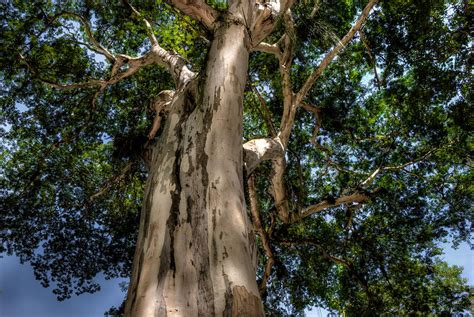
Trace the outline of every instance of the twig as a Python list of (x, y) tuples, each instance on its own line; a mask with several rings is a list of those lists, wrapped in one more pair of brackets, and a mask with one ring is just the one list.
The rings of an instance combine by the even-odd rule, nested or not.
[(89, 201), (91, 202), (108, 192), (108, 191), (112, 186), (114, 184), (119, 182), (125, 178), (125, 177), (130, 171), (132, 167), (133, 163), (129, 162), (121, 171), (119, 174), (114, 176), (108, 180), (104, 184), (99, 191), (89, 197)]
[(257, 88), (252, 85), (251, 88), (257, 96), (263, 109), (263, 111), (261, 111), (261, 113), (264, 119), (272, 137), (276, 137), (277, 134), (275, 128), (271, 119), (270, 111), (267, 105), (265, 100), (258, 90)]
[(138, 18), (142, 19), (145, 25), (149, 39), (150, 39), (152, 46), (158, 46), (158, 42), (155, 35), (152, 27), (150, 23), (146, 18), (142, 16), (142, 14), (133, 7), (128, 1), (129, 0), (123, 0), (124, 4), (126, 4), (133, 12)]

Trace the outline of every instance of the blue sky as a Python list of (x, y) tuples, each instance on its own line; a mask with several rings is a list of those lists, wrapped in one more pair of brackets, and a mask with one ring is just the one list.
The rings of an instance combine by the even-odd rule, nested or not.
[[(22, 265), (15, 256), (0, 258), (0, 317), (61, 317), (65, 316), (72, 317), (89, 317), (102, 316), (110, 307), (121, 305), (124, 295), (119, 286), (120, 280), (112, 280), (106, 281), (102, 278), (97, 278), (101, 282), (102, 290), (94, 294), (84, 294), (59, 303), (51, 290), (43, 288), (35, 279), (31, 267), (27, 264)], [(465, 267), (463, 276), (468, 279), (470, 285), (474, 285), (474, 253), (467, 244), (462, 244), (459, 249), (453, 250), (449, 245), (444, 244), (445, 254), (444, 259), (451, 264)], [(307, 317), (326, 316), (327, 312), (323, 310), (315, 309), (307, 312)]]

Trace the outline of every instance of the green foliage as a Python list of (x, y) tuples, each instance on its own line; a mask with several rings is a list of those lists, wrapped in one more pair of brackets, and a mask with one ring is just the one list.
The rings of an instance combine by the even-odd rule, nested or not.
[[(284, 225), (274, 220), (275, 207), (268, 191), (270, 167), (266, 162), (254, 172), (264, 227), (276, 226), (271, 237), (276, 260), (264, 303), (270, 316), (303, 315), (303, 310), (316, 304), (350, 316), (373, 315), (447, 315), (462, 311), (468, 306), (466, 284), (460, 277), (460, 268), (447, 266), (440, 258), (439, 242), (472, 242), (472, 117), (469, 21), (473, 18), (466, 1), (382, 0), (365, 25), (366, 45), (357, 36), (325, 71), (306, 100), (320, 109), (320, 126), (316, 145), (310, 144), (316, 119), (309, 113), (299, 108), (287, 153), (286, 183), (292, 211), (360, 190), (360, 184), (378, 167), (400, 167), (379, 174), (366, 192), (372, 196), (368, 204), (335, 207), (316, 214), (299, 223)], [(149, 47), (145, 28), (120, 1), (106, 5), (93, 1), (64, 3), (15, 1), (1, 5), (1, 127), (0, 178), (1, 252), (14, 253), (34, 266), (35, 274), (45, 287), (52, 282), (59, 299), (99, 289), (93, 278), (101, 271), (109, 278), (129, 275), (146, 171), (139, 156), (154, 115), (147, 109), (151, 99), (161, 90), (173, 88), (170, 76), (157, 66), (145, 68), (129, 78), (106, 89), (93, 106), (94, 89), (58, 91), (40, 82), (18, 56), (24, 53), (45, 79), (69, 84), (107, 76), (107, 61), (87, 48), (84, 30), (76, 20), (52, 17), (64, 11), (79, 13), (91, 21), (96, 38), (112, 51), (135, 56)], [(296, 43), (292, 77), (296, 92), (321, 58), (348, 29), (366, 1), (300, 1), (293, 9), (296, 26)], [(207, 48), (202, 27), (159, 2), (145, 1), (135, 5), (152, 23), (161, 46), (180, 53), (197, 72), (204, 67)], [(276, 60), (271, 55), (255, 52), (251, 54), (249, 83), (263, 94), (274, 126), (279, 127), (282, 110), (281, 82)], [(244, 136), (246, 140), (271, 134), (257, 95), (250, 89), (245, 93)], [(267, 41), (274, 42), (283, 34), (281, 22)], [(227, 2), (211, 1), (213, 8), (225, 10)], [(259, 276), (266, 258), (261, 252)], [(321, 7), (311, 16), (315, 4)]]

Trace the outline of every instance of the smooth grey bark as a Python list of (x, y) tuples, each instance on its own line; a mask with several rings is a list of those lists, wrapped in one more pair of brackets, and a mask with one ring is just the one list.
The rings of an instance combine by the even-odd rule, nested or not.
[(236, 22), (217, 22), (205, 73), (196, 78), (176, 92), (164, 126), (151, 155), (150, 172), (145, 191), (145, 198), (131, 280), (125, 307), (125, 316), (263, 316), (263, 310), (256, 281), (256, 258), (253, 232), (247, 215), (243, 190), (242, 115), (244, 86), (246, 82), (249, 51), (249, 37), (244, 25)]

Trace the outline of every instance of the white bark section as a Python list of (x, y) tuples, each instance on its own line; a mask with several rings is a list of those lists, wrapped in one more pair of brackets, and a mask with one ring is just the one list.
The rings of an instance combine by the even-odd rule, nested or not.
[(150, 170), (150, 175), (146, 186), (145, 199), (140, 222), (140, 228), (131, 280), (128, 292), (125, 310), (125, 316), (155, 316), (158, 288), (163, 285), (164, 280), (159, 278), (163, 275), (161, 271), (162, 262), (167, 260), (161, 251), (169, 248), (169, 219), (174, 206), (174, 194), (179, 188), (173, 173), (178, 158), (176, 154), (180, 144), (180, 135), (176, 131), (176, 127), (181, 124), (183, 97), (177, 95), (172, 112), (169, 115), (161, 138), (152, 155), (153, 165)]
[[(218, 28), (210, 51), (203, 97), (203, 116), (211, 116), (211, 122), (202, 121), (205, 125), (210, 123), (205, 142), (205, 152), (207, 156), (208, 199), (206, 208), (209, 212), (208, 219), (208, 241), (210, 274), (214, 291), (214, 314), (219, 316), (241, 311), (242, 313), (249, 312), (258, 317), (262, 311), (252, 258), (253, 253), (250, 234), (251, 230), (246, 211), (243, 189), (242, 152), (241, 140), (242, 128), (243, 93), (247, 77), (248, 54), (248, 36), (244, 25), (223, 22)], [(194, 135), (206, 130), (190, 126), (189, 136)], [(245, 307), (240, 307), (237, 303), (239, 297), (246, 297)], [(233, 296), (231, 312), (229, 296)], [(195, 115), (201, 115), (199, 111)]]
[(244, 161), (247, 174), (250, 174), (262, 161), (267, 160), (272, 160), (278, 158), (283, 157), (284, 151), (283, 146), (278, 138), (273, 139), (265, 138), (257, 139), (251, 140), (247, 142), (243, 145), (244, 153)]
[(210, 50), (206, 71), (199, 84), (201, 91), (194, 93), (187, 91), (193, 82), (181, 92), (177, 91), (162, 133), (153, 154), (150, 178), (148, 182), (131, 282), (127, 299), (125, 316), (263, 316), (263, 310), (256, 281), (254, 236), (247, 216), (243, 189), (242, 128), (243, 94), (247, 76), (248, 54), (248, 36), (245, 25), (225, 22), (218, 23)]

